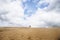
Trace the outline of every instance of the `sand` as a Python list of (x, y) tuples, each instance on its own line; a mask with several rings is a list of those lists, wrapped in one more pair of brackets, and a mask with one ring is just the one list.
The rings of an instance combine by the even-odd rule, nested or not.
[(0, 28), (0, 40), (60, 40), (60, 28)]

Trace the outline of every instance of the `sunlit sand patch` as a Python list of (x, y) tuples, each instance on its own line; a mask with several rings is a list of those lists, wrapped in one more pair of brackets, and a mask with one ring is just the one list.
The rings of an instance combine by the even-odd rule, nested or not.
[(60, 36), (59, 38), (60, 34), (60, 28), (16, 28), (18, 27), (14, 28), (15, 27), (11, 28), (0, 28), (0, 40), (60, 40)]

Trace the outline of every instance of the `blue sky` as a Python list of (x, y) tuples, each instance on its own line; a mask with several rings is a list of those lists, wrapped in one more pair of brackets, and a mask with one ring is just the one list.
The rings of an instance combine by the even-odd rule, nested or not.
[[(45, 1), (43, 3), (41, 0), (37, 0), (38, 1), (34, 0), (27, 0), (26, 2), (22, 2), (24, 3), (22, 4), (25, 9), (24, 10), (24, 14), (30, 16), (33, 14), (35, 14), (35, 12), (36, 12), (38, 8), (43, 9), (46, 7), (48, 7), (49, 3)], [(39, 4), (40, 1), (42, 2), (40, 3)]]

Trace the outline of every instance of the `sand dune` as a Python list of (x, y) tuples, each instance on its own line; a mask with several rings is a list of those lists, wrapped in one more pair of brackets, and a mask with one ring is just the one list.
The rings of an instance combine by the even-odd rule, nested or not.
[(60, 40), (59, 35), (60, 37), (60, 29), (58, 28), (0, 28), (0, 40)]

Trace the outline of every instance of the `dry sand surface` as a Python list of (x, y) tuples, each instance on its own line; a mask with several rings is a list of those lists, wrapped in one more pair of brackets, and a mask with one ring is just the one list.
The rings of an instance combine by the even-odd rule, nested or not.
[(0, 28), (0, 40), (60, 40), (60, 36), (59, 38), (60, 34), (60, 28)]

